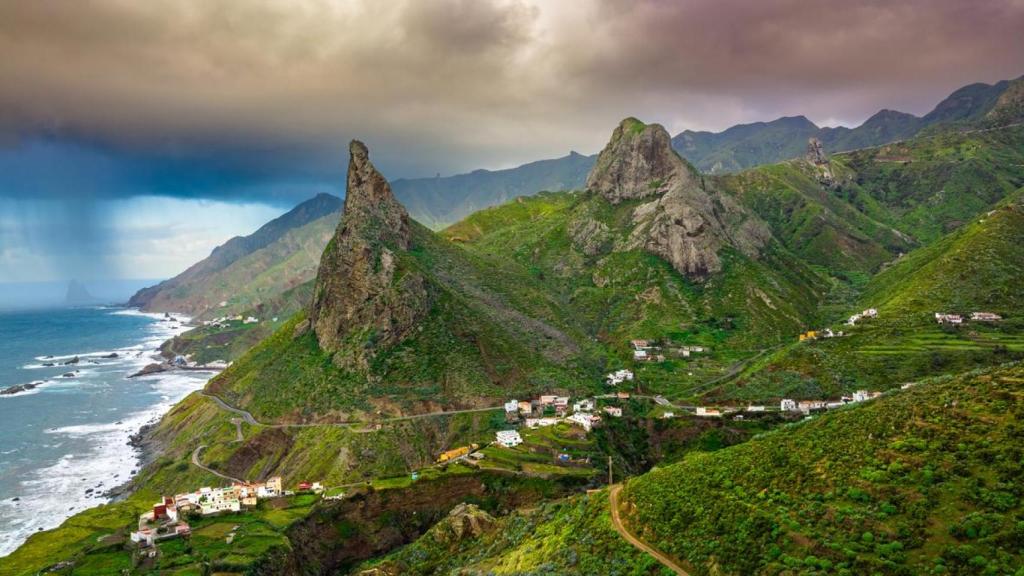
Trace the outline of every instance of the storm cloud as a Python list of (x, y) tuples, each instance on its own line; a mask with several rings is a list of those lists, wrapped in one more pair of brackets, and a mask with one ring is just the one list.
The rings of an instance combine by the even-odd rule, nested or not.
[(1015, 77), (1024, 72), (1024, 4), (1020, 0), (828, 1), (765, 0), (552, 2), (504, 0), (457, 0), (405, 2), (306, 0), (216, 1), (218, 0), (0, 2), (0, 147), (38, 146), (39, 139), (95, 149), (100, 156), (134, 161), (123, 186), (102, 186), (96, 193), (148, 187), (152, 193), (209, 194), (258, 189), (272, 180), (311, 188), (340, 180), (345, 141), (356, 136), (368, 141), (377, 161), (391, 177), (449, 173), (477, 167), (502, 167), (575, 149), (594, 153), (620, 117), (632, 115), (666, 124), (674, 132), (685, 128), (718, 129), (736, 123), (804, 113), (816, 122), (856, 124), (883, 106), (922, 114), (950, 91), (966, 83)]

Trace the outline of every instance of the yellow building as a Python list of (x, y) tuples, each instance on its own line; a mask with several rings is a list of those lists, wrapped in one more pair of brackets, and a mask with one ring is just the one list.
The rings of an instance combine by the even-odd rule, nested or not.
[(478, 448), (478, 444), (472, 444), (469, 446), (465, 446), (446, 451), (440, 455), (437, 461), (439, 463), (443, 463), (466, 455)]

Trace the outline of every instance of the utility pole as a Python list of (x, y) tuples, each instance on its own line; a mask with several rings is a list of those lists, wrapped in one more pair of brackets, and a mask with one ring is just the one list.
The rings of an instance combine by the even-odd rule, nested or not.
[(608, 472), (609, 478), (608, 483), (610, 487), (613, 483), (612, 457), (610, 454), (608, 457)]

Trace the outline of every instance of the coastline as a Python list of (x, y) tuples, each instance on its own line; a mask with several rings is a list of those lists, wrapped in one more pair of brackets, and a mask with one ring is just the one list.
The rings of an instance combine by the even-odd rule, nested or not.
[[(124, 499), (135, 490), (134, 481), (140, 471), (159, 456), (161, 448), (151, 437), (151, 432), (167, 412), (189, 394), (204, 387), (217, 370), (181, 370), (173, 368), (131, 379), (127, 377), (153, 362), (164, 362), (160, 349), (165, 342), (191, 328), (189, 318), (178, 314), (148, 313), (128, 308), (103, 308), (105, 314), (146, 317), (152, 321), (142, 327), (140, 337), (131, 345), (112, 350), (75, 352), (56, 356), (49, 350), (39, 351), (49, 356), (35, 356), (40, 368), (44, 362), (62, 364), (78, 357), (82, 367), (74, 379), (54, 378), (27, 391), (7, 396), (4, 401), (34, 402), (38, 405), (61, 400), (66, 390), (82, 391), (97, 385), (118, 394), (142, 394), (127, 406), (105, 408), (93, 407), (92, 413), (74, 420), (75, 424), (47, 427), (39, 438), (60, 450), (64, 454), (55, 460), (41, 460), (16, 478), (16, 486), (9, 486), (8, 496), (0, 500), (0, 517), (4, 517), (0, 558), (19, 548), (32, 533), (54, 528), (81, 511)], [(37, 365), (29, 364), (21, 367), (34, 370)]]

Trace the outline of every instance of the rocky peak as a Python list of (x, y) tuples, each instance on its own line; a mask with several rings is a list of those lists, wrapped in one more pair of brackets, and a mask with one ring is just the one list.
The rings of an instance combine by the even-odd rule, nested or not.
[[(693, 168), (673, 151), (667, 131), (659, 125), (646, 125), (630, 117), (617, 127), (588, 178), (586, 187), (614, 204), (631, 199), (649, 199), (633, 209), (628, 239), (615, 245), (616, 250), (642, 249), (664, 258), (681, 274), (694, 281), (703, 281), (721, 269), (719, 250), (728, 245), (754, 258), (771, 236), (765, 224), (744, 210), (731, 198), (705, 188), (703, 181)], [(589, 257), (603, 252), (610, 235), (606, 225), (584, 216), (569, 227), (574, 246)]]
[(352, 140), (343, 216), (334, 236), (323, 253), (316, 281), (309, 319), (322, 349), (335, 353), (335, 363), (347, 368), (365, 370), (369, 361), (378, 349), (402, 341), (429, 307), (426, 284), (422, 276), (415, 272), (399, 273), (401, 254), (411, 245), (411, 228), (407, 212), (395, 198), (388, 182), (370, 162), (368, 150), (362, 142)]
[(634, 118), (627, 118), (615, 129), (610, 140), (600, 154), (587, 179), (586, 188), (600, 194), (614, 204), (630, 199), (639, 199), (660, 195), (679, 186), (692, 183), (697, 179), (695, 170), (672, 149), (670, 134), (659, 124), (645, 124)]
[(817, 138), (811, 137), (808, 141), (806, 156), (807, 160), (817, 165), (826, 164), (830, 161), (829, 160), (822, 143)]
[(342, 220), (339, 234), (358, 234), (368, 239), (377, 241), (403, 249), (408, 249), (410, 238), (409, 218), (405, 209), (396, 199), (387, 180), (379, 172), (370, 161), (367, 147), (361, 141), (353, 140), (350, 144), (350, 159), (347, 180), (347, 189), (344, 207), (345, 216)]

